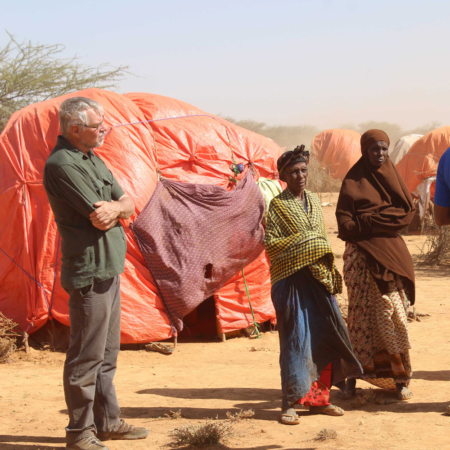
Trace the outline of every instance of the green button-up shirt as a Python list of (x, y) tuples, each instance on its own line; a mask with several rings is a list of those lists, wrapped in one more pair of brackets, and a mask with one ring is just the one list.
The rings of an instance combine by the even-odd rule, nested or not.
[(46, 162), (43, 181), (61, 238), (62, 265), (61, 270), (61, 286), (67, 289), (78, 289), (91, 284), (95, 281), (105, 281), (123, 272), (126, 252), (126, 241), (124, 231), (120, 223), (110, 230), (102, 231), (93, 226), (88, 216), (95, 210), (94, 202), (117, 200), (125, 194), (105, 164), (92, 150), (86, 155), (67, 142), (63, 137), (59, 136), (55, 147)]

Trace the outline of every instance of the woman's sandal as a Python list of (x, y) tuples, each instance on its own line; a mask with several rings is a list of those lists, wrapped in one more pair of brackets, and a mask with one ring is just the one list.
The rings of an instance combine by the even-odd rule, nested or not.
[(317, 414), (323, 414), (333, 416), (343, 416), (346, 412), (341, 408), (335, 405), (329, 404), (331, 405), (321, 406), (311, 406), (309, 409), (310, 413)]
[(296, 425), (300, 423), (300, 419), (298, 415), (296, 414), (295, 416), (288, 414), (282, 414), (280, 418), (280, 419), (283, 424), (292, 425)]
[(398, 400), (408, 400), (412, 398), (413, 396), (413, 394), (406, 385), (402, 384), (397, 384), (396, 386), (397, 396)]
[(151, 343), (146, 345), (145, 348), (147, 351), (153, 351), (161, 353), (166, 355), (170, 355), (174, 353), (174, 349), (169, 347), (166, 345), (161, 343), (155, 342), (156, 343)]
[[(300, 419), (298, 415), (295, 413), (295, 409), (292, 407), (281, 413), (280, 420), (283, 424), (292, 425), (296, 425), (300, 423)], [(293, 410), (293, 414), (288, 412)]]

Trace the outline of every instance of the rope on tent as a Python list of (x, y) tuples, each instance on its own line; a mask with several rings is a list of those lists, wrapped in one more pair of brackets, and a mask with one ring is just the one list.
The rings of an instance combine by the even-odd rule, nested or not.
[[(254, 313), (251, 302), (248, 288), (245, 277), (244, 269), (242, 269), (242, 273), (245, 287), (248, 300), (253, 319), (254, 328), (252, 332), (250, 337), (257, 339), (261, 337), (261, 333), (258, 325), (256, 321)], [(234, 172), (236, 177), (243, 172), (244, 168), (243, 164), (236, 164), (235, 162), (231, 165), (230, 169)], [(231, 177), (229, 179), (237, 183), (237, 180)], [(234, 162), (234, 157), (233, 160)]]
[[(156, 147), (156, 140), (153, 131), (151, 127), (151, 123), (161, 121), (180, 119), (194, 117), (208, 117), (219, 122), (228, 122), (226, 120), (207, 114), (194, 114), (192, 115), (188, 115), (171, 117), (156, 119), (152, 119), (134, 122), (119, 124), (111, 126), (109, 130), (105, 133), (104, 137), (114, 128), (132, 125), (144, 124), (148, 123), (152, 131), (153, 143), (154, 143), (156, 159), (157, 167), (158, 181), (161, 176), (159, 168), (158, 155)], [(228, 142), (229, 147), (231, 152), (231, 156), (234, 166), (237, 166), (235, 159), (227, 126), (223, 123), (222, 124), (224, 127)], [(235, 180), (230, 177), (230, 181), (238, 182)], [(254, 173), (253, 166), (252, 168)]]
[(152, 119), (134, 122), (119, 124), (111, 126), (111, 127), (105, 134), (105, 135), (109, 133), (112, 129), (113, 128), (131, 125), (134, 125), (153, 122), (170, 120), (177, 119), (193, 117), (209, 117), (215, 120), (227, 122), (225, 121), (227, 120), (207, 114), (194, 114), (192, 115), (176, 116), (156, 119)]
[[(46, 293), (44, 288), (41, 283), (40, 283), (31, 275), (24, 269), (12, 258), (2, 249), (0, 247), (0, 251), (4, 254), (29, 277), (42, 289), (47, 307), (49, 313), (49, 317), (51, 315), (50, 308)], [(31, 325), (34, 325), (32, 321), (27, 329), (27, 332)]]
[[(220, 122), (227, 122), (227, 120), (207, 114), (192, 114), (194, 115), (189, 115), (170, 117), (156, 119), (152, 119), (134, 122), (124, 123), (111, 126), (107, 132), (103, 135), (105, 136), (114, 128), (132, 125), (144, 124), (146, 123), (150, 124), (154, 122), (179, 119), (194, 117), (208, 117), (212, 119)], [(234, 157), (232, 149), (229, 135), (228, 130), (224, 123), (223, 124), (227, 137), (229, 146), (231, 151), (233, 160), (234, 160)], [(156, 151), (156, 142), (152, 133), (154, 141), (155, 149)]]
[(245, 277), (244, 270), (245, 269), (242, 269), (242, 273), (245, 287), (248, 300), (253, 319), (253, 322), (254, 328), (250, 337), (257, 339), (261, 337), (261, 332), (259, 326), (256, 321), (254, 313), (251, 302), (248, 288)]
[(59, 252), (60, 242), (60, 237), (58, 234), (57, 248), (55, 262), (54, 276), (52, 292), (50, 300), (50, 307), (49, 314), (49, 318), (52, 319), (52, 314), (51, 312), (53, 303), (53, 299), (56, 283), (57, 269)]

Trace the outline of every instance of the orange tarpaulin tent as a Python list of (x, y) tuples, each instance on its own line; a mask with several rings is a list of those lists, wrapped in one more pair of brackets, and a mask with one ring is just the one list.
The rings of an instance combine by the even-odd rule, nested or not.
[(312, 142), (312, 154), (328, 171), (333, 178), (343, 180), (348, 171), (358, 160), (361, 156), (360, 141), (361, 135), (355, 131), (340, 129), (330, 129), (322, 132), (315, 136)]
[[(398, 171), (405, 181), (408, 188), (411, 192), (415, 191), (419, 184), (431, 177), (436, 176), (438, 164), (441, 156), (450, 146), (450, 126), (445, 126), (432, 131), (422, 137), (413, 144), (408, 152), (396, 166)], [(434, 183), (431, 184), (431, 200), (434, 196)]]
[[(40, 328), (50, 317), (69, 325), (67, 294), (59, 284), (60, 255), (59, 236), (42, 182), (44, 164), (55, 144), (59, 132), (58, 109), (60, 103), (68, 97), (83, 96), (99, 101), (105, 109), (105, 124), (112, 129), (106, 136), (104, 145), (95, 151), (103, 159), (123, 188), (135, 201), (137, 214), (124, 223), (128, 247), (124, 273), (121, 278), (122, 310), (121, 343), (149, 342), (171, 337), (171, 328), (167, 316), (129, 225), (135, 219), (152, 195), (158, 179), (157, 171), (167, 178), (188, 182), (217, 184), (231, 190), (235, 184), (228, 179), (233, 175), (229, 168), (233, 161), (245, 164), (247, 170), (253, 170), (256, 177), (276, 178), (276, 160), (282, 151), (273, 141), (238, 127), (218, 117), (209, 115), (188, 104), (170, 98), (148, 94), (134, 94), (122, 95), (98, 89), (89, 89), (26, 107), (13, 115), (0, 136), (0, 157), (2, 162), (0, 180), (0, 204), (5, 218), (0, 225), (0, 310), (7, 316), (19, 322), (22, 328), (30, 333)], [(219, 325), (224, 332), (245, 327), (253, 322), (241, 273), (236, 275), (215, 296)], [(270, 298), (270, 279), (267, 259), (264, 253), (246, 268), (245, 272), (256, 320), (260, 322), (276, 318)], [(118, 125), (141, 122), (124, 126)]]

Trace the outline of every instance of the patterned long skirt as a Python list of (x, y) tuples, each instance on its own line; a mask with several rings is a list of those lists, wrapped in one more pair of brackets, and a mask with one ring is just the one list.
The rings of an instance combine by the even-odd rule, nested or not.
[(409, 384), (412, 374), (409, 352), (410, 346), (407, 325), (407, 314), (409, 306), (409, 301), (400, 277), (396, 275), (394, 281), (389, 282), (389, 291), (385, 294), (381, 293), (366, 263), (365, 254), (360, 251), (356, 245), (347, 243), (344, 255), (344, 280), (347, 287), (349, 303), (348, 320), (348, 329), (354, 353), (363, 368), (364, 373), (360, 378), (378, 387), (386, 389), (395, 389), (395, 383), (404, 383)]

